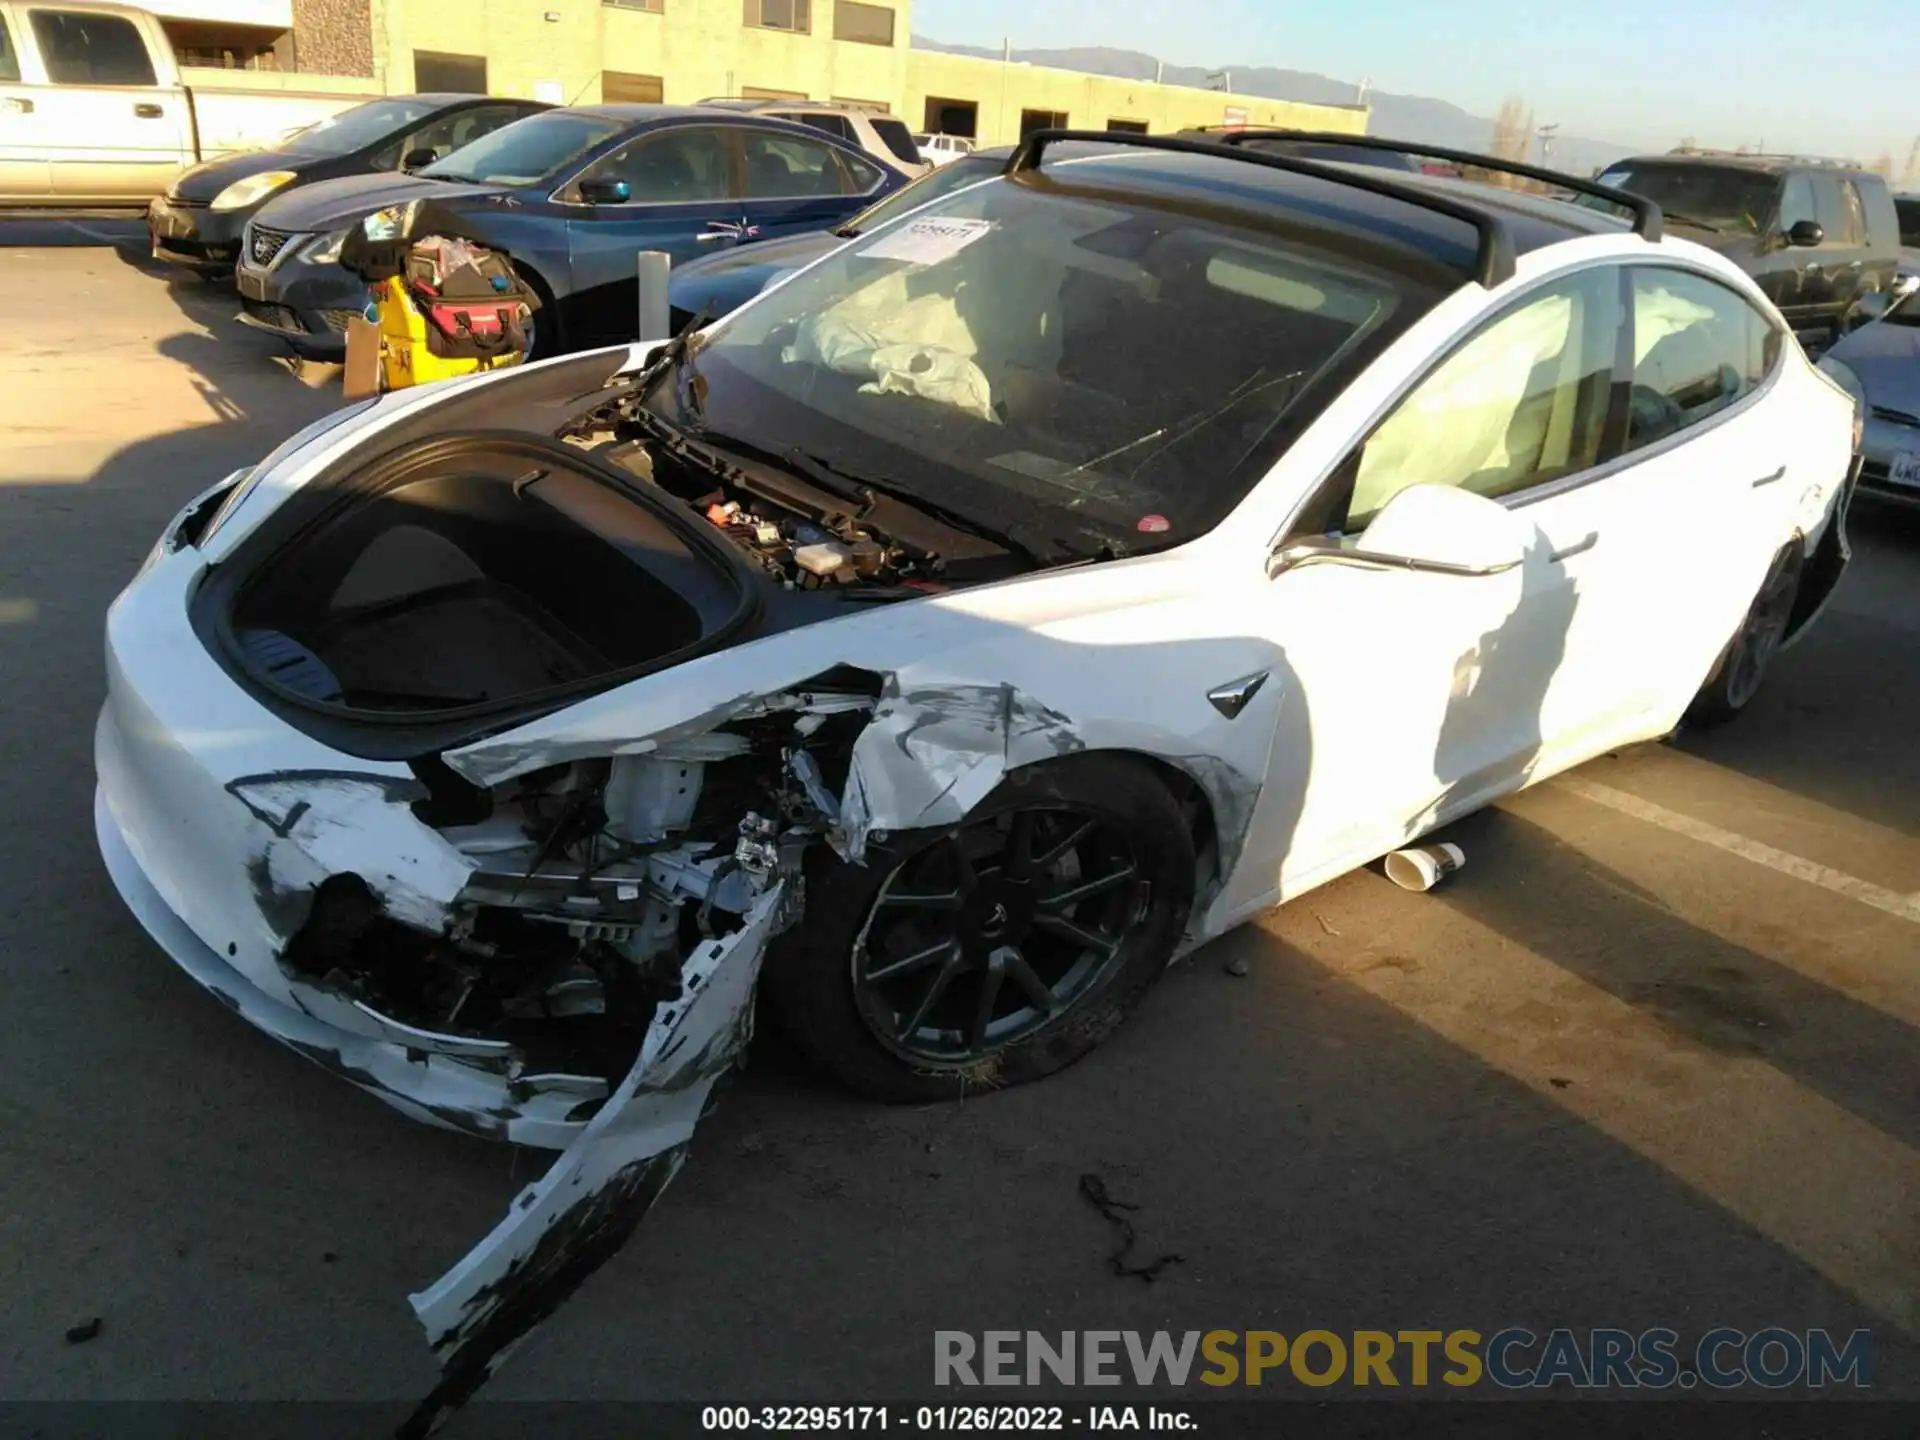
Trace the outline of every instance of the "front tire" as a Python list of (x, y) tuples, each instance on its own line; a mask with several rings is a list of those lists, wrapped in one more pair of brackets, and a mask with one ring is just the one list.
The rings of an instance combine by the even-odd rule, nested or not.
[(1786, 637), (1797, 595), (1804, 561), (1798, 542), (1785, 547), (1776, 557), (1742, 624), (1712, 675), (1690, 705), (1685, 717), (1687, 723), (1698, 728), (1724, 723), (1743, 713), (1758, 693)]
[(1108, 1037), (1168, 963), (1183, 931), (1193, 899), (1195, 855), (1183, 814), (1165, 785), (1143, 764), (1123, 757), (1085, 753), (1010, 774), (959, 826), (897, 834), (869, 844), (865, 865), (848, 865), (821, 850), (809, 870), (806, 916), (770, 955), (765, 980), (774, 1012), (807, 1058), (850, 1090), (886, 1102), (919, 1102), (1025, 1083), (1075, 1063)]

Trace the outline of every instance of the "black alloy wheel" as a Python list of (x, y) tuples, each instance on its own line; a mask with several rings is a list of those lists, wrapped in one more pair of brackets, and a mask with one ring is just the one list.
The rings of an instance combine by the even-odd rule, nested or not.
[(882, 886), (852, 954), (852, 982), (858, 1010), (882, 1045), (912, 1061), (935, 1066), (971, 1066), (1042, 1027), (1103, 981), (1118, 961), (1125, 938), (1150, 906), (1151, 884), (1144, 878), (1131, 839), (1114, 825), (1081, 809), (1037, 807), (1010, 811), (961, 828), (895, 867)]
[(958, 825), (870, 838), (862, 864), (844, 863), (822, 846), (809, 856), (803, 917), (774, 943), (763, 975), (772, 1015), (815, 1065), (855, 1092), (886, 1101), (919, 1102), (1025, 1083), (1073, 1064), (1109, 1037), (1175, 954), (1193, 904), (1196, 872), (1192, 817), (1149, 763), (1120, 754), (1082, 753), (1014, 771)]

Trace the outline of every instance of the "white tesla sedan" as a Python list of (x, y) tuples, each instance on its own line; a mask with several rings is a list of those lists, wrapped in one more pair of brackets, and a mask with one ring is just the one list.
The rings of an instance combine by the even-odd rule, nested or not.
[(1612, 748), (1739, 711), (1839, 578), (1860, 417), (1739, 269), (1662, 231), (1657, 209), (1634, 199), (1623, 219), (1531, 194), (1190, 142), (1131, 139), (1124, 152), (1047, 167), (1047, 132), (1026, 140), (1007, 170), (833, 251), (689, 342), (598, 352), (396, 394), (342, 410), (185, 507), (111, 611), (97, 748), (99, 845), (124, 900), (181, 967), (249, 1022), (415, 1118), (564, 1153), (476, 1249), (413, 1302), (447, 1371), (421, 1422), (445, 1411), (624, 1237), (679, 1164), (713, 1087), (746, 1045), (757, 982), (805, 1052), (848, 1086), (883, 1099), (934, 1097), (1041, 1077), (1099, 1044), (1175, 955), (1492, 800)]

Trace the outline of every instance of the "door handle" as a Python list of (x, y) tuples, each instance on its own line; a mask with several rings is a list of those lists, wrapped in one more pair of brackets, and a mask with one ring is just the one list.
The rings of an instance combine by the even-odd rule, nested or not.
[(155, 119), (162, 118), (164, 113), (163, 108), (159, 104), (148, 102), (140, 102), (133, 105), (133, 112), (138, 118)]
[(10, 97), (0, 101), (0, 109), (6, 109), (22, 114), (33, 114), (35, 109), (34, 102), (30, 99)]
[(1558, 563), (1596, 548), (1599, 538), (1599, 532), (1593, 531), (1578, 541), (1551, 553), (1550, 562)]
[(1786, 477), (1787, 467), (1783, 465), (1772, 473), (1754, 480), (1751, 488), (1759, 488), (1776, 482)]

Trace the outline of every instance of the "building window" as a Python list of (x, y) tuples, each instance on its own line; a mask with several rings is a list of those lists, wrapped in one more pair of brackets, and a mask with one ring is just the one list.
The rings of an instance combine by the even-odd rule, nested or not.
[(1022, 136), (1037, 130), (1067, 128), (1069, 121), (1068, 113), (1045, 110), (1028, 109), (1021, 111), (1020, 132)]
[(834, 39), (891, 47), (894, 41), (895, 11), (884, 6), (862, 3), (857, 0), (834, 0)]
[(617, 7), (644, 11), (652, 13), (662, 13), (664, 8), (664, 0), (602, 0), (603, 4)]
[(744, 23), (751, 27), (774, 29), (800, 33), (811, 33), (810, 0), (745, 0)]
[(485, 57), (415, 50), (414, 54), (414, 87), (417, 92), (426, 93), (442, 92), (487, 95), (487, 61)]
[(1148, 126), (1147, 122), (1115, 118), (1110, 118), (1105, 126), (1106, 130), (1110, 132), (1144, 134), (1148, 132)]
[(805, 102), (809, 99), (805, 93), (760, 87), (746, 86), (741, 90), (741, 98), (751, 100), (763, 100)]
[(233, 26), (162, 19), (162, 27), (173, 45), (178, 64), (189, 67), (273, 71), (282, 69), (282, 49), (290, 52), (291, 34), (266, 27)]
[(661, 103), (663, 99), (663, 81), (661, 77), (610, 71), (602, 71), (602, 103)]
[(975, 138), (978, 133), (978, 103), (973, 101), (929, 96), (925, 103), (924, 121), (926, 133)]

